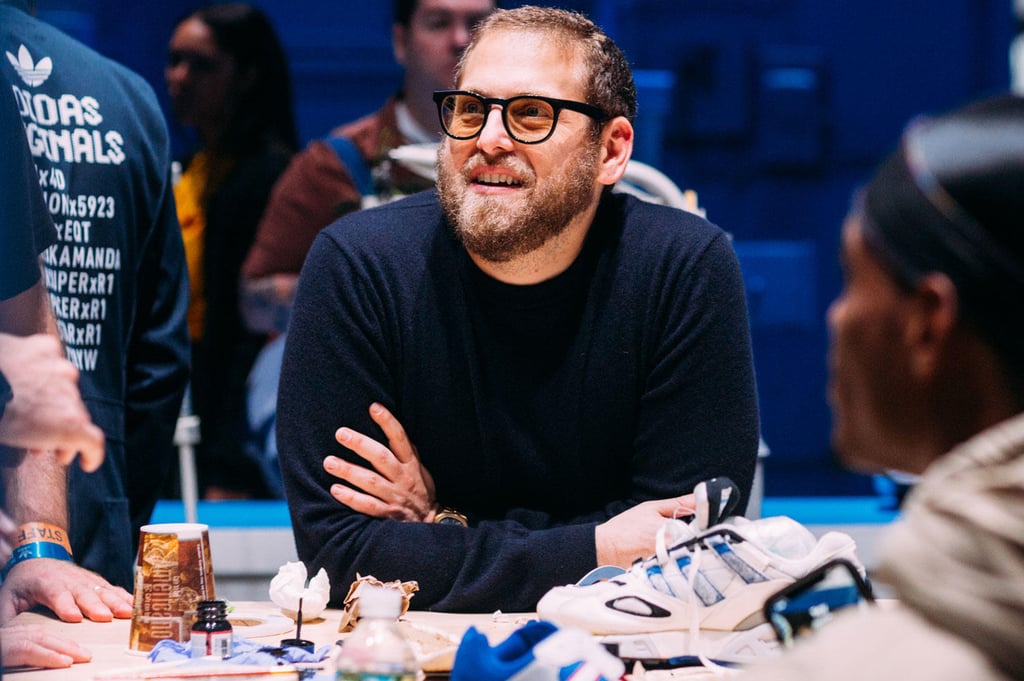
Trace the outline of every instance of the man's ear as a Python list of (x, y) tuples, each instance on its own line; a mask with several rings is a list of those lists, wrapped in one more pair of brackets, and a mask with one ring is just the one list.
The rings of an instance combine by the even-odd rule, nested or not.
[(625, 117), (617, 116), (607, 123), (602, 133), (599, 167), (597, 179), (599, 183), (606, 185), (612, 185), (619, 181), (623, 176), (632, 153), (634, 138), (634, 131), (632, 125)]
[(406, 27), (399, 23), (392, 24), (392, 46), (395, 62), (405, 68), (407, 55), (406, 45), (407, 31)]
[(917, 376), (926, 377), (933, 375), (943, 362), (949, 359), (943, 356), (952, 350), (954, 332), (959, 320), (959, 301), (955, 286), (948, 276), (942, 273), (933, 272), (923, 276), (914, 286), (914, 291), (907, 305), (904, 329), (904, 339), (907, 348), (911, 371)]

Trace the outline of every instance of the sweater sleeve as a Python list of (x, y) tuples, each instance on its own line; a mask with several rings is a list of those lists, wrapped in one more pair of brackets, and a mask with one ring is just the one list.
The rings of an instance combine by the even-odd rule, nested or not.
[(652, 347), (644, 367), (644, 384), (634, 443), (633, 489), (642, 495), (639, 501), (691, 491), (699, 481), (726, 475), (736, 483), (742, 495), (737, 513), (744, 511), (750, 494), (758, 449), (759, 421), (745, 292), (738, 261), (726, 235), (720, 231), (685, 266), (666, 278), (651, 313), (655, 320)]

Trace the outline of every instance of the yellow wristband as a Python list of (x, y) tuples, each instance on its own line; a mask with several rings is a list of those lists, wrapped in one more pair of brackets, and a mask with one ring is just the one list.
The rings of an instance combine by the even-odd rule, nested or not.
[(31, 522), (23, 524), (18, 527), (15, 548), (26, 545), (39, 542), (47, 542), (57, 544), (63, 547), (69, 555), (72, 553), (66, 530), (57, 526), (47, 523)]

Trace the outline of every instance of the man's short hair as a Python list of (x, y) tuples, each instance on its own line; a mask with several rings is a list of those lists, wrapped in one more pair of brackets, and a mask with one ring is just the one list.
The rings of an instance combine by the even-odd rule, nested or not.
[(637, 109), (637, 93), (631, 69), (625, 56), (616, 44), (599, 27), (579, 13), (553, 8), (527, 6), (514, 9), (496, 11), (480, 22), (475, 29), (471, 43), (464, 53), (457, 70), (456, 81), (460, 83), (465, 61), (481, 37), (489, 33), (501, 31), (541, 32), (552, 36), (559, 45), (580, 55), (585, 71), (582, 75), (585, 86), (586, 102), (602, 109), (611, 116), (623, 116), (633, 123)]
[(395, 0), (394, 7), (394, 18), (393, 23), (407, 27), (410, 25), (412, 16), (416, 9), (419, 0)]

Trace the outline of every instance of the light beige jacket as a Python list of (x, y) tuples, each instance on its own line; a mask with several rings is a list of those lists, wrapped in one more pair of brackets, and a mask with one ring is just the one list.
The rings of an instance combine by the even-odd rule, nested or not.
[(1001, 681), (1024, 678), (1024, 414), (1020, 414), (970, 439), (934, 463), (908, 497), (902, 519), (894, 524), (886, 538), (876, 579), (889, 585), (902, 605), (845, 615), (782, 656), (763, 662), (738, 676), (746, 681), (917, 681)]

